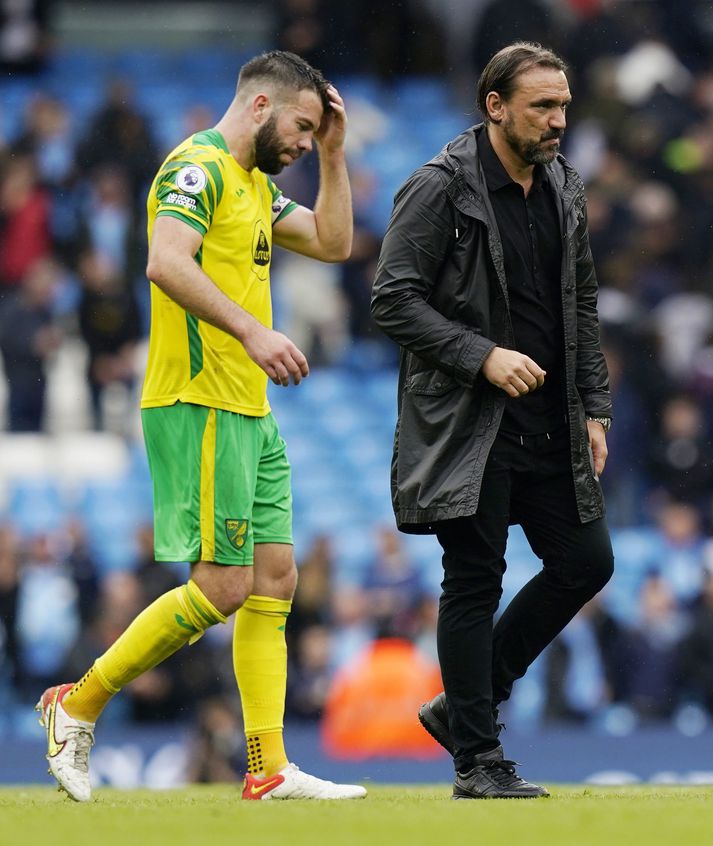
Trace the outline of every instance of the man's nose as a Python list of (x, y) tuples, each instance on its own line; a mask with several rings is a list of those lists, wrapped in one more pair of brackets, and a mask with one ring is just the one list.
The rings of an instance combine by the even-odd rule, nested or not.
[(566, 127), (566, 119), (565, 112), (561, 109), (556, 109), (551, 113), (549, 123), (550, 127), (564, 130), (563, 129)]

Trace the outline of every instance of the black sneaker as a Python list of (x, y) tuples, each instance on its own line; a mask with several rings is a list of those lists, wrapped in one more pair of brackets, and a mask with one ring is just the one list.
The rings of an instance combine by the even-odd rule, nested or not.
[(468, 772), (463, 773), (457, 772), (453, 787), (453, 799), (512, 798), (535, 798), (549, 796), (548, 791), (543, 787), (529, 783), (517, 775), (515, 768), (517, 762), (504, 759), (502, 745), (494, 749), (474, 756), (475, 766)]
[(441, 692), (429, 702), (422, 705), (418, 713), (419, 721), (429, 734), (452, 755), (455, 751), (449, 729), (446, 697), (445, 692)]

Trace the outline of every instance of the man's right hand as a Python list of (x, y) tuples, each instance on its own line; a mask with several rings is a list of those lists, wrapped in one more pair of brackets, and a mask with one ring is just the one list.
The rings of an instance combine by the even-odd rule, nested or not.
[(482, 367), (483, 374), (487, 380), (497, 387), (502, 389), (511, 397), (516, 398), (531, 392), (542, 386), (545, 378), (546, 372), (527, 356), (516, 351), (499, 347), (495, 347), (487, 357)]
[(306, 357), (286, 336), (255, 321), (248, 332), (240, 339), (251, 359), (262, 368), (275, 385), (289, 386), (290, 378), (296, 386), (299, 382), (310, 373)]

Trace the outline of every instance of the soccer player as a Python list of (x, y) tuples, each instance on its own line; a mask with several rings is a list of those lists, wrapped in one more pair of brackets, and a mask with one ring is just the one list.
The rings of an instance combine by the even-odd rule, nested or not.
[[(305, 356), (288, 338), (272, 329), (269, 271), (273, 243), (323, 261), (342, 261), (350, 254), (352, 233), (351, 197), (343, 149), (347, 120), (342, 97), (321, 75), (297, 55), (276, 51), (255, 57), (242, 67), (234, 100), (214, 128), (192, 135), (169, 155), (154, 180), (148, 199), (149, 253), (147, 275), (151, 282), (151, 327), (148, 363), (141, 403), (143, 428), (154, 488), (155, 556), (158, 561), (190, 561), (190, 580), (148, 606), (77, 684), (61, 684), (45, 691), (37, 706), (47, 731), (49, 769), (64, 790), (77, 802), (90, 799), (88, 760), (96, 721), (108, 701), (124, 686), (235, 612), (234, 665), (243, 707), (248, 757), (243, 799), (349, 799), (366, 795), (363, 786), (334, 784), (307, 774), (288, 761), (282, 737), (286, 676), (285, 626), (297, 580), (292, 546), (290, 468), (266, 395), (268, 377), (277, 385), (298, 384), (309, 372)], [(320, 189), (313, 211), (286, 199), (269, 178), (311, 150), (316, 140), (320, 158)]]

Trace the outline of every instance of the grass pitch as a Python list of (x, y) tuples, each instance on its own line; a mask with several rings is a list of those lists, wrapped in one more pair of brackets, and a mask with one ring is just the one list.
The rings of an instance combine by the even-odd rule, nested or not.
[(567, 786), (551, 787), (552, 798), (539, 800), (451, 801), (449, 786), (370, 786), (367, 799), (341, 802), (241, 802), (237, 786), (199, 786), (169, 791), (97, 789), (93, 802), (78, 805), (52, 789), (35, 787), (0, 789), (0, 846), (39, 846), (48, 842), (78, 846), (197, 846), (238, 846), (323, 846), (471, 846), (687, 846), (713, 845), (713, 786), (604, 788)]

